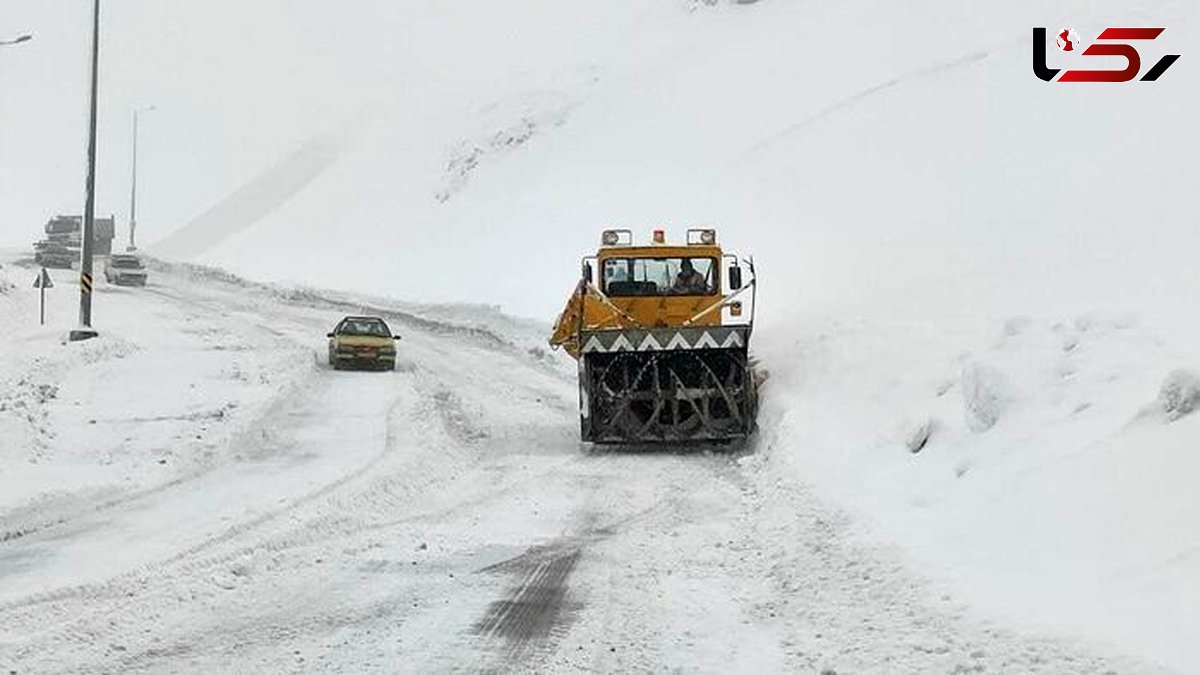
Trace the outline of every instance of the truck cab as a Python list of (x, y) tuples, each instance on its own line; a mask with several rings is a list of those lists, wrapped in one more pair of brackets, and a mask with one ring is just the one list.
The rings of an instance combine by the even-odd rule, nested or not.
[[(745, 437), (754, 430), (757, 405), (756, 385), (747, 352), (752, 327), (755, 290), (752, 261), (724, 252), (718, 244), (715, 229), (690, 229), (683, 244), (668, 245), (664, 230), (655, 229), (648, 244), (636, 245), (630, 230), (604, 230), (598, 252), (582, 260), (582, 277), (557, 321), (549, 344), (562, 348), (579, 361), (581, 430), (584, 441), (615, 443), (730, 439)], [(751, 278), (745, 284), (744, 269)]]

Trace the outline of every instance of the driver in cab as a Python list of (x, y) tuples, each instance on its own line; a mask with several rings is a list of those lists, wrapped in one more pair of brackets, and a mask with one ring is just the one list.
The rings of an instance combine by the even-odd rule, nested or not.
[(693, 265), (690, 259), (683, 259), (681, 263), (680, 270), (675, 279), (671, 289), (672, 293), (677, 294), (708, 294), (708, 287), (705, 277), (695, 270)]

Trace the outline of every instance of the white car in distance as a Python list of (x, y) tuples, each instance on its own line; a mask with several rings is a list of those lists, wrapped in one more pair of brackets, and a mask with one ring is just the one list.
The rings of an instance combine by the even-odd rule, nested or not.
[(107, 282), (118, 285), (126, 285), (145, 286), (147, 277), (147, 270), (139, 256), (130, 254), (113, 254), (107, 260), (104, 267), (104, 274)]

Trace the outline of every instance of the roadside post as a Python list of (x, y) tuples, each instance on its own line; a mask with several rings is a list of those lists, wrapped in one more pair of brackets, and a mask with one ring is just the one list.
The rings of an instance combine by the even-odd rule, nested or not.
[(50, 277), (46, 268), (42, 267), (39, 275), (35, 279), (33, 286), (40, 290), (40, 325), (45, 325), (46, 290), (54, 286), (52, 279)]
[(92, 326), (92, 303), (95, 190), (97, 128), (98, 66), (100, 31), (100, 0), (93, 0), (90, 88), (90, 110), (88, 130), (86, 193), (85, 209), (83, 213), (80, 276), (80, 310), (79, 327), (69, 332), (69, 340), (73, 342), (95, 338), (98, 333)]

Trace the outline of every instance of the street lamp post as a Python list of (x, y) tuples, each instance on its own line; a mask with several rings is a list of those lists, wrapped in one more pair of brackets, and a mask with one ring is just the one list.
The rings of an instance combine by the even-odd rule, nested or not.
[(100, 0), (94, 0), (93, 5), (91, 64), (91, 85), (89, 127), (87, 158), (86, 197), (82, 228), (82, 242), (80, 284), (80, 308), (79, 327), (72, 331), (69, 336), (71, 341), (86, 340), (97, 336), (97, 332), (91, 327), (94, 232), (97, 116), (98, 78), (98, 60), (100, 33)]
[(29, 34), (25, 34), (17, 37), (13, 39), (5, 40), (0, 40), (0, 46), (14, 45), (32, 40), (33, 36)]
[(126, 251), (132, 252), (137, 250), (135, 241), (136, 217), (137, 175), (139, 113), (156, 110), (154, 105), (133, 110), (132, 166), (129, 231), (129, 243)]

